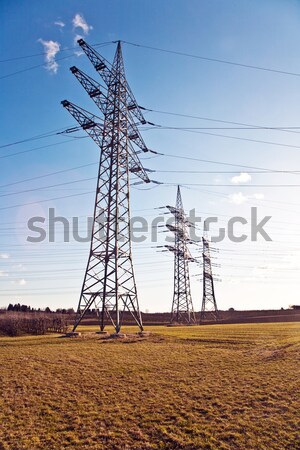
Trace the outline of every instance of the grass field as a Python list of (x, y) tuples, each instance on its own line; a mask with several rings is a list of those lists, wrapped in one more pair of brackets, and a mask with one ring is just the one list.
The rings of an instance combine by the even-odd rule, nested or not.
[[(298, 450), (300, 446), (299, 432), (300, 323), (278, 323), (274, 324), (247, 324), (194, 327), (156, 327), (148, 328), (153, 334), (144, 338), (133, 337), (122, 340), (103, 339), (91, 333), (95, 328), (85, 327), (86, 335), (77, 339), (67, 339), (56, 336), (0, 338), (0, 450), (60, 450), (64, 449), (117, 450), (179, 449), (186, 450), (206, 449), (223, 450), (243, 449), (248, 450)], [(135, 332), (137, 328), (126, 328), (127, 333)]]

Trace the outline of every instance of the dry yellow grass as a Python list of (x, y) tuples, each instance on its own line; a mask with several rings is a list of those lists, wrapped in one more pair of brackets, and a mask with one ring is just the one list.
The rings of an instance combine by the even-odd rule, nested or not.
[(60, 450), (64, 449), (115, 450), (179, 449), (186, 450), (206, 449), (217, 450), (250, 449), (269, 450), (296, 450), (300, 449), (299, 426), (299, 357), (300, 323), (279, 324), (257, 324), (170, 328), (154, 327), (150, 329), (154, 334), (147, 338), (133, 338), (122, 340), (106, 340), (90, 334), (80, 339), (65, 339), (54, 336), (9, 338), (0, 338), (0, 450)]

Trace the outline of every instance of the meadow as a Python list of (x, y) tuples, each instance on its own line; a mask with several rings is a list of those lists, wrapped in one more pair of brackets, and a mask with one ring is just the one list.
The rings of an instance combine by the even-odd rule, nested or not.
[(0, 338), (0, 450), (80, 450), (84, 449), (95, 450), (177, 450), (231, 450), (235, 449), (256, 450), (298, 450), (300, 446), (299, 432), (300, 323), (260, 323), (182, 327), (146, 327), (152, 334), (142, 337), (135, 336), (136, 327), (123, 328), (128, 337), (124, 339), (110, 339), (95, 334), (95, 327), (82, 327), (83, 337), (70, 339), (54, 335)]

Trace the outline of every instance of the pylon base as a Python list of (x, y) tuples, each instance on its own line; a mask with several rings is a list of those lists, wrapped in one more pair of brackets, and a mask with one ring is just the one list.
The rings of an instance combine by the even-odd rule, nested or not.
[(145, 331), (141, 331), (136, 334), (141, 337), (143, 337), (148, 336), (152, 333)]
[(79, 332), (67, 332), (65, 335), (65, 337), (70, 338), (74, 338), (81, 337), (81, 333)]
[(128, 337), (126, 335), (126, 334), (120, 332), (118, 333), (112, 333), (110, 336), (113, 338), (120, 339)]

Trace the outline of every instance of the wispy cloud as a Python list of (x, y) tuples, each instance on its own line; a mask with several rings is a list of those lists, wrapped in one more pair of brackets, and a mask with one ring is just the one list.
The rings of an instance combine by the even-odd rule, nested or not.
[(65, 27), (65, 23), (60, 20), (56, 21), (55, 20), (54, 25), (61, 27), (59, 28), (64, 28)]
[(0, 277), (7, 277), (8, 275), (9, 274), (5, 272), (0, 270)]
[(58, 42), (50, 40), (46, 41), (40, 38), (38, 41), (43, 45), (45, 53), (45, 60), (47, 64), (46, 65), (47, 70), (55, 74), (56, 74), (59, 66), (55, 59), (56, 54), (60, 51), (60, 45)]
[(239, 205), (246, 203), (249, 200), (253, 199), (257, 200), (261, 200), (264, 198), (264, 194), (260, 193), (255, 193), (250, 195), (246, 195), (241, 192), (236, 192), (238, 193), (230, 194), (228, 197), (230, 203), (233, 203)]
[(0, 259), (9, 259), (10, 255), (7, 253), (0, 253)]
[(77, 13), (74, 17), (72, 21), (74, 28), (81, 28), (84, 34), (86, 35), (90, 32), (89, 31), (93, 29), (93, 27), (89, 25), (81, 14)]
[(23, 278), (21, 279), (19, 279), (12, 281), (12, 284), (19, 285), (19, 286), (23, 286), (27, 284), (27, 281)]
[(239, 193), (230, 194), (229, 196), (229, 200), (230, 202), (235, 204), (240, 205), (244, 203), (248, 200), (248, 197), (243, 194), (242, 192), (237, 192)]
[(251, 181), (251, 175), (245, 172), (241, 172), (240, 175), (232, 177), (231, 180), (231, 181), (233, 184), (237, 184), (246, 183)]
[(264, 194), (260, 193), (256, 193), (251, 196), (248, 197), (253, 198), (259, 200), (265, 199), (264, 198)]
[[(76, 34), (74, 37), (74, 45), (77, 45), (77, 42), (78, 40), (83, 38), (83, 36), (79, 34)], [(77, 55), (75, 56), (80, 56), (84, 54), (85, 53), (81, 50), (76, 50), (74, 53)]]
[(22, 271), (25, 269), (23, 264), (22, 263), (19, 263), (14, 265), (13, 264), (12, 268), (15, 269)]

